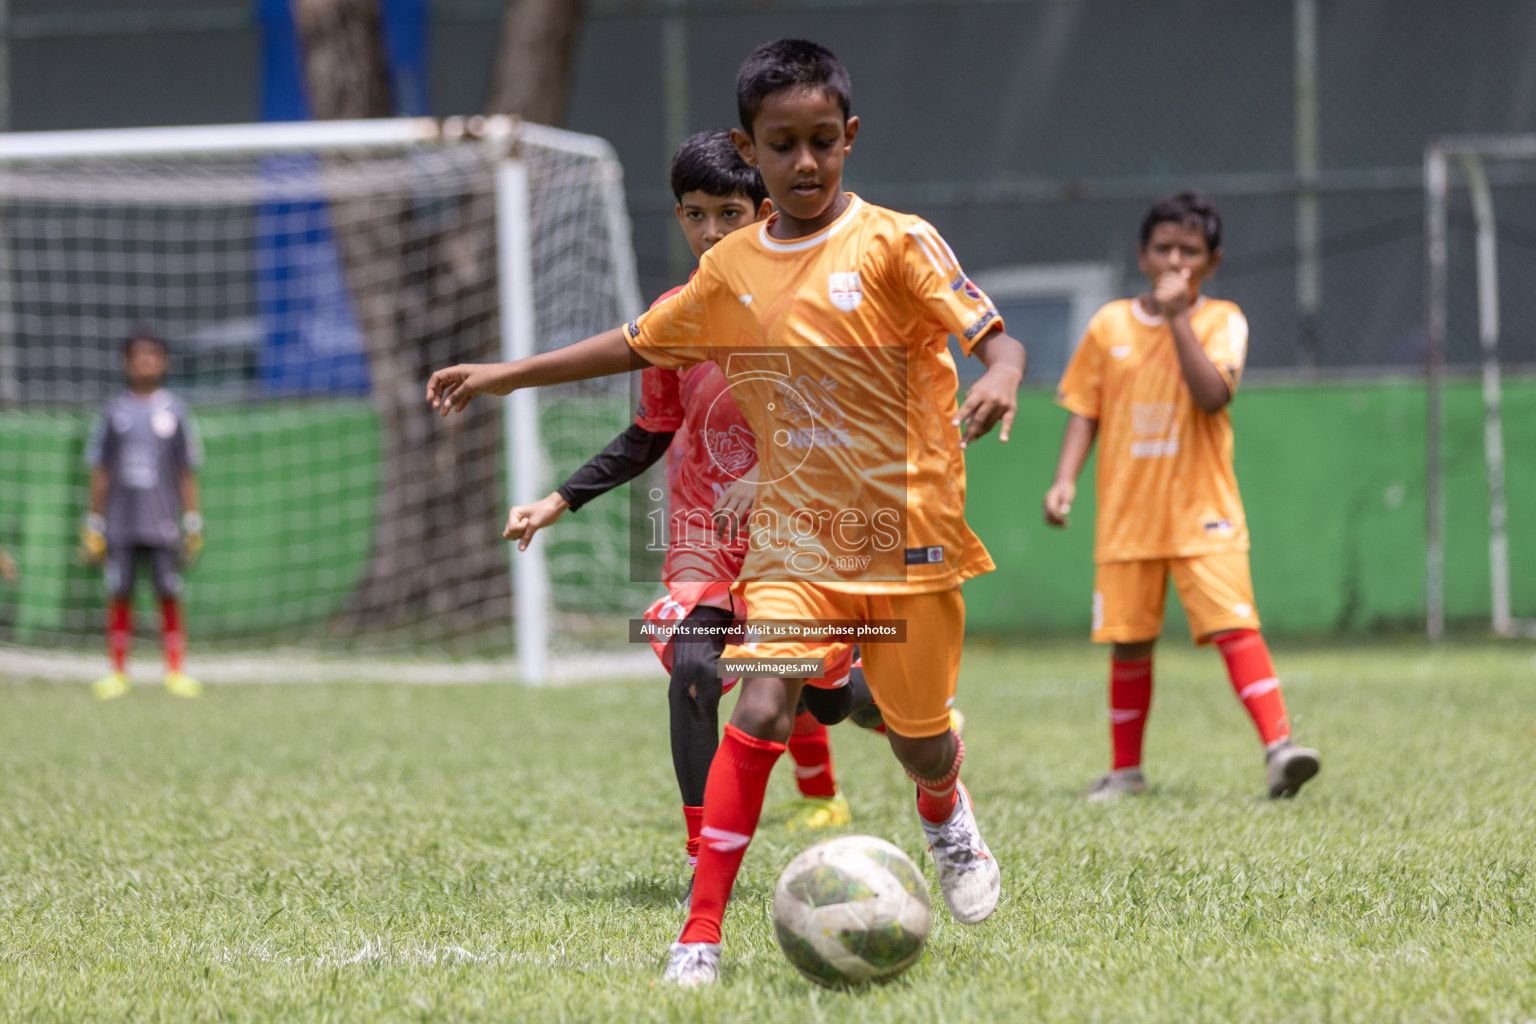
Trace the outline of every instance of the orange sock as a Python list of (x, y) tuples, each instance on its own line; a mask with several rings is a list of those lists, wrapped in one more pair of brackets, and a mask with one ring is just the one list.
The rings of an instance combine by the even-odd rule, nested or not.
[(1135, 661), (1118, 661), (1112, 657), (1109, 696), (1109, 714), (1112, 744), (1112, 770), (1139, 767), (1141, 763), (1144, 732), (1152, 698), (1152, 658)]
[(1240, 630), (1224, 635), (1216, 642), (1226, 662), (1232, 686), (1253, 720), (1262, 741), (1267, 746), (1289, 736), (1289, 726), (1283, 697), (1267, 646), (1261, 635), (1256, 630)]
[(703, 815), (703, 808), (684, 805), (683, 810), (687, 832), (687, 842), (686, 847), (689, 868), (697, 866)]
[(796, 784), (803, 796), (813, 798), (829, 798), (838, 794), (827, 728), (808, 711), (801, 711), (794, 720), (788, 750), (795, 763)]
[(786, 748), (784, 744), (753, 737), (727, 723), (724, 736), (711, 765), (705, 791), (700, 846), (690, 913), (679, 938), (680, 943), (721, 942), (721, 921), (742, 860), (760, 818), (764, 796), (772, 768)]
[(110, 603), (108, 615), (107, 637), (110, 660), (114, 672), (122, 673), (126, 671), (127, 658), (132, 644), (132, 607), (131, 600), (114, 598)]
[(185, 634), (182, 628), (181, 613), (177, 599), (172, 597), (166, 597), (161, 599), (162, 619), (162, 646), (167, 670), (171, 672), (181, 672), (185, 645)]

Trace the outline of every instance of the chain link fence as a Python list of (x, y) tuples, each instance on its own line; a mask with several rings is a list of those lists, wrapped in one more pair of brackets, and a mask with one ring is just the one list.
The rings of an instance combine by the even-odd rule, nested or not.
[[(1036, 331), (1032, 356), (1041, 383), (1058, 369), (1084, 304), (1110, 280), (1117, 295), (1139, 289), (1133, 232), (1148, 201), (1177, 188), (1200, 187), (1218, 200), (1227, 220), (1226, 263), (1212, 291), (1242, 304), (1254, 328), (1253, 367), (1265, 370), (1380, 371), (1415, 367), (1424, 351), (1422, 154), (1427, 140), (1446, 134), (1536, 132), (1536, 3), (1531, 0), (1296, 0), (1238, 4), (1213, 0), (587, 0), (565, 126), (612, 140), (625, 165), (643, 286), (657, 294), (686, 274), (689, 258), (676, 239), (664, 170), (675, 142), (691, 131), (734, 123), (734, 69), (752, 47), (775, 36), (805, 36), (828, 44), (851, 67), (862, 130), (848, 182), (871, 200), (925, 215), (945, 233), (974, 275), (1024, 282), (998, 301)], [(245, 0), (11, 0), (0, 31), (8, 41), (13, 126), (35, 128), (253, 119), (261, 81), (259, 5)], [(428, 98), (436, 115), (469, 113), (483, 108), (505, 0), (425, 0), (430, 10)], [(1504, 278), (1505, 358), (1509, 364), (1536, 364), (1536, 290), (1519, 286), (1536, 271), (1536, 166), (1493, 166)], [(1454, 366), (1476, 359), (1470, 213), (1463, 193), (1452, 208), (1449, 357)], [(1067, 275), (1051, 269), (1078, 268), (1092, 284), (1075, 296), (1051, 293)], [(204, 85), (192, 103), (177, 74), (194, 74)], [(1315, 197), (1316, 233), (1306, 231), (1309, 197)], [(1315, 310), (1307, 296), (1309, 277), (1318, 284)]]
[[(825, 0), (757, 5), (596, 0), (591, 6), (570, 116), (578, 128), (616, 139), (628, 171), (643, 281), (657, 292), (683, 269), (668, 248), (672, 199), (661, 186), (667, 122), (694, 130), (735, 123), (732, 86), (736, 64), (756, 43), (786, 34), (812, 37), (834, 49), (850, 67), (862, 130), (848, 169), (850, 185), (872, 201), (923, 214), (941, 229), (976, 277), (1005, 268), (1098, 265), (1112, 274), (1119, 295), (1145, 285), (1136, 266), (1135, 233), (1145, 205), (1163, 193), (1191, 186), (1216, 199), (1226, 219), (1226, 263), (1210, 291), (1243, 305), (1253, 326), (1252, 367), (1265, 370), (1380, 371), (1414, 369), (1424, 355), (1422, 154), (1427, 140), (1447, 133), (1536, 131), (1536, 2), (1485, 0), (1469, 7), (1430, 0), (1319, 0), (1258, 4), (1129, 0), (1026, 0), (985, 3)], [(1508, 363), (1536, 363), (1536, 290), (1519, 286), (1536, 274), (1536, 166), (1495, 166)], [(1476, 361), (1470, 212), (1463, 194), (1453, 209), (1450, 358), (1455, 365)], [(1058, 370), (1074, 337), (1035, 338), (1031, 358), (1040, 382)], [(686, 111), (670, 111), (659, 81), (677, 59), (686, 69)], [(1308, 194), (1317, 196), (1316, 244), (1298, 243), (1298, 209)], [(1298, 296), (1298, 273), (1313, 260), (1321, 294), (1312, 317)], [(1019, 309), (1067, 299), (1027, 290), (1011, 300)], [(1297, 88), (1312, 82), (1316, 120), (1309, 129)], [(1315, 26), (1311, 60), (1297, 27), (1306, 6)], [(682, 24), (685, 48), (669, 45), (667, 27)], [(1314, 146), (1315, 171), (1297, 155)]]

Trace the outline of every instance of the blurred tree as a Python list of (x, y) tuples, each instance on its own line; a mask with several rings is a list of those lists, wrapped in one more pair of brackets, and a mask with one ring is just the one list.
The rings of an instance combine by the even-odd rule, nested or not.
[(294, 11), (304, 49), (306, 91), (315, 119), (351, 119), (391, 116), (392, 110), (387, 62), (382, 37), (378, 0), (294, 0)]
[(580, 0), (509, 0), (503, 24), (501, 40), (487, 101), (487, 113), (513, 114), (537, 123), (558, 126), (562, 116), (567, 87), (582, 15)]
[[(368, 578), (335, 626), (343, 632), (400, 628), (436, 620), (464, 632), (510, 614), (506, 556), (499, 534), (503, 512), (496, 482), (499, 465), (499, 410), (489, 402), (447, 422), (438, 419), (424, 401), (424, 384), (433, 368), (495, 357), (496, 329), (483, 321), (495, 315), (496, 259), (491, 196), (488, 189), (422, 203), (405, 196), (332, 196), (329, 209), (369, 359), (373, 397), (384, 431), (381, 505)], [(318, 119), (385, 117), (394, 113), (377, 0), (293, 0), (303, 47), (309, 107)]]

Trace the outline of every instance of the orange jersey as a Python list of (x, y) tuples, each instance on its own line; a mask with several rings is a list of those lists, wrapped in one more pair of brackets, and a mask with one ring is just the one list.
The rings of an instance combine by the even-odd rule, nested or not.
[(732, 233), (703, 255), (699, 272), (681, 292), (625, 327), (626, 339), (647, 362), (671, 369), (711, 360), (723, 371), (737, 405), (757, 439), (760, 479), (742, 580), (800, 580), (855, 593), (919, 593), (954, 588), (963, 579), (994, 567), (964, 519), (965, 471), (955, 416), (958, 381), (946, 341), (952, 332), (968, 353), (980, 337), (1003, 323), (992, 302), (967, 278), (939, 234), (920, 218), (885, 210), (851, 196), (848, 207), (832, 224), (814, 235), (783, 242), (768, 236), (769, 222)]
[[(1172, 332), (1161, 317), (1149, 315), (1135, 299), (1109, 303), (1094, 316), (1060, 383), (1056, 401), (1072, 412), (1098, 421), (1096, 562), (1104, 562), (1247, 551), (1249, 535), (1233, 466), (1233, 434), (1228, 409), (1207, 415), (1196, 406), (1183, 376)], [(1239, 308), (1231, 302), (1202, 298), (1190, 315), (1194, 334), (1235, 395), (1247, 352), (1248, 326)]]

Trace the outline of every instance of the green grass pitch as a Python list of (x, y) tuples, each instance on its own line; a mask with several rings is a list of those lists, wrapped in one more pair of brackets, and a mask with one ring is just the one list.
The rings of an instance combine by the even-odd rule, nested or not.
[[(0, 689), (0, 1020), (135, 1021), (582, 1021), (1459, 1021), (1518, 1024), (1536, 1019), (1536, 650), (1527, 645), (1276, 647), (1298, 736), (1323, 750), (1324, 773), (1293, 803), (1263, 800), (1259, 747), (1213, 653), (1170, 641), (1160, 659), (1146, 755), (1152, 794), (1113, 806), (1087, 806), (1076, 796), (1105, 763), (1104, 653), (1081, 642), (968, 650), (959, 700), (969, 716), (967, 778), (1004, 877), (1003, 903), (982, 927), (955, 926), (936, 899), (935, 927), (922, 962), (892, 986), (859, 993), (817, 991), (780, 956), (766, 915), (778, 871), (804, 845), (768, 816), (748, 854), (727, 923), (725, 978), (716, 989), (688, 993), (655, 986), (680, 920), (682, 826), (667, 752), (663, 679), (541, 690), (494, 686), (404, 687), (382, 679), (337, 685), (213, 687), (202, 702), (178, 702), (152, 689), (100, 707), (79, 687), (24, 682)], [(908, 786), (878, 737), (843, 726), (832, 735), (855, 826), (923, 855)], [(769, 806), (792, 796), (791, 774), (779, 769)]]

